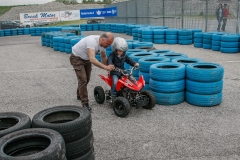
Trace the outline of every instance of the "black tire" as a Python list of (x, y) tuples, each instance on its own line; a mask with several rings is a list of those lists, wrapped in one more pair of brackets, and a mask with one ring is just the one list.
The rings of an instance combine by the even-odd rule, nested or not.
[(91, 150), (84, 155), (75, 159), (71, 159), (74, 160), (94, 160), (95, 159), (94, 146)]
[(149, 51), (156, 50), (156, 48), (154, 47), (144, 46), (140, 46), (142, 47), (138, 47), (134, 49), (143, 49)]
[(102, 87), (100, 86), (98, 86), (94, 88), (94, 97), (97, 103), (99, 104), (103, 104), (105, 100), (105, 93)]
[(154, 95), (154, 94), (149, 91), (144, 91), (142, 92), (141, 93), (141, 94), (147, 96), (149, 98), (149, 102), (148, 105), (144, 106), (143, 107), (143, 108), (148, 109), (152, 109), (156, 104), (156, 99)]
[(118, 97), (116, 98), (115, 98), (112, 104), (113, 105), (113, 109), (115, 113), (118, 117), (126, 117), (129, 113), (131, 109), (130, 105), (127, 99), (123, 97)]
[(8, 134), (19, 130), (26, 129), (31, 127), (31, 120), (29, 116), (23, 113), (17, 112), (5, 112), (1, 113), (0, 114), (0, 138)]
[(88, 153), (91, 149), (92, 147), (93, 149), (93, 143), (94, 139), (93, 137), (93, 133), (91, 130), (88, 135), (76, 141), (70, 143), (66, 143), (66, 155), (67, 159), (72, 159), (80, 157)]
[(92, 120), (90, 112), (85, 108), (77, 106), (56, 106), (58, 107), (54, 107), (46, 109), (42, 111), (41, 111), (35, 115), (34, 116), (32, 120), (32, 127), (35, 128), (47, 128), (52, 129), (59, 132), (63, 137), (66, 143), (72, 142), (80, 139), (85, 136), (90, 132), (92, 124)]
[(64, 160), (66, 151), (65, 146), (65, 144), (62, 136), (57, 132), (53, 130), (47, 129), (26, 129), (11, 133), (5, 136), (0, 139), (0, 159), (3, 160)]

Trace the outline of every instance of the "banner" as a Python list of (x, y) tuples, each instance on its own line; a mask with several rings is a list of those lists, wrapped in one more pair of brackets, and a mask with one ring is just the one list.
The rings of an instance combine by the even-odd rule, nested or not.
[(67, 11), (60, 11), (60, 20), (63, 21), (78, 20), (80, 20), (80, 14), (79, 10), (71, 10)]
[(106, 8), (90, 9), (84, 9), (80, 10), (80, 17), (82, 18), (97, 17), (110, 17), (117, 16), (117, 7), (112, 7), (110, 8)]
[(43, 12), (27, 13), (20, 13), (20, 21), (22, 22), (26, 22), (41, 21), (60, 21), (60, 18), (58, 10), (57, 12)]

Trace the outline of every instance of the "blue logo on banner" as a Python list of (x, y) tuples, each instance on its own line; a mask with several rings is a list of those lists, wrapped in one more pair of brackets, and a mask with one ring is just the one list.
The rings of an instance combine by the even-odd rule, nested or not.
[(50, 12), (50, 14), (46, 13), (40, 13), (42, 19), (43, 18), (48, 18), (55, 17), (55, 14), (51, 14)]
[(81, 18), (96, 17), (110, 17), (117, 16), (117, 7), (110, 7), (112, 8), (107, 8), (91, 9), (84, 9), (80, 10), (80, 16)]
[(33, 18), (38, 18), (38, 14), (33, 15), (25, 14), (24, 15), (24, 19)]

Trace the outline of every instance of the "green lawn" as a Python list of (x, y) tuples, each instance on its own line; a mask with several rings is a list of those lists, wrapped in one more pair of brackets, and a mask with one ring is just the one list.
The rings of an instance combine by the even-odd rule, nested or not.
[(67, 25), (80, 24), (85, 24), (86, 22), (86, 20), (76, 20), (72, 21), (66, 21), (58, 22), (54, 24), (48, 25), (49, 26), (63, 26)]
[(0, 6), (0, 16), (7, 12), (8, 11), (13, 7), (15, 6)]

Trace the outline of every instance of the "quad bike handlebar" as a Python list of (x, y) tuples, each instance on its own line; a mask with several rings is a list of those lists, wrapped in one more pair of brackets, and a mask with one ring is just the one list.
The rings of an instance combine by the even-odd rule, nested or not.
[(119, 68), (115, 67), (114, 71), (116, 71), (122, 73), (122, 75), (127, 76), (133, 75), (132, 74), (134, 69), (135, 70), (139, 67), (135, 67), (135, 65), (131, 70), (130, 68), (130, 73), (126, 73), (128, 72), (125, 70), (123, 70)]

